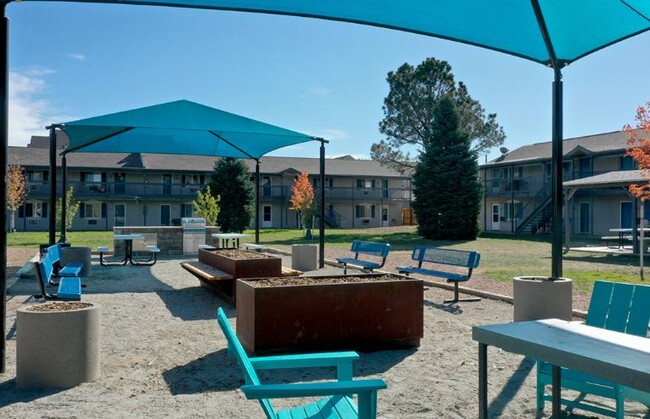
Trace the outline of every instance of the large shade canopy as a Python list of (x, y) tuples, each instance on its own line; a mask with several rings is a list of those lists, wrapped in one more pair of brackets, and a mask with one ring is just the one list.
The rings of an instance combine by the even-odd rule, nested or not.
[(265, 154), (276, 149), (300, 143), (314, 140), (313, 137), (248, 118), (185, 100), (181, 100), (162, 104), (69, 122), (57, 125), (69, 138), (69, 146), (66, 152), (78, 151), (91, 152), (142, 152), (168, 154), (185, 154), (258, 159)]
[(353, 22), (407, 31), (457, 41), (503, 52), (547, 65), (565, 65), (593, 52), (619, 41), (648, 30), (650, 26), (650, 3), (646, 0), (573, 0), (569, 1), (551, 0), (500, 0), (496, 1), (476, 0), (409, 0), (399, 1), (377, 0), (312, 0), (306, 1), (282, 0), (87, 0), (87, 2), (168, 6), (258, 12), (313, 17)]

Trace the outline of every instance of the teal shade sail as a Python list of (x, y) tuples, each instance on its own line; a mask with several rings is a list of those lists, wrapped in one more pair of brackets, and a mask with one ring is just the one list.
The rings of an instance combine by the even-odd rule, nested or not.
[[(607, 46), (650, 29), (650, 1), (646, 0), (463, 0), (224, 0), (86, 0), (95, 3), (130, 4), (229, 10), (302, 16), (359, 23), (401, 30), (465, 43), (499, 51), (548, 65), (555, 59), (560, 67)], [(50, 0), (24, 0), (29, 1), (54, 1)], [(545, 38), (545, 27), (549, 37)]]
[(64, 123), (56, 125), (69, 137), (69, 145), (66, 152), (80, 151), (89, 152), (122, 152), (126, 153), (141, 152), (168, 154), (183, 154), (258, 159), (265, 154), (279, 148), (314, 140), (311, 136), (185, 100), (172, 102)]

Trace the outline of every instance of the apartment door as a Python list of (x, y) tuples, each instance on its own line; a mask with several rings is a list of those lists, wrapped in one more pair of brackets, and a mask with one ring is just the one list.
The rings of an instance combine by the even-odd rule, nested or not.
[(632, 202), (628, 201), (624, 201), (620, 203), (620, 228), (632, 228), (633, 224), (633, 207)]
[(125, 194), (125, 187), (126, 177), (125, 173), (115, 173), (114, 176), (114, 193), (117, 194)]
[(170, 174), (163, 174), (162, 177), (162, 194), (165, 195), (171, 195), (172, 189), (172, 175)]
[(579, 203), (579, 233), (590, 233), (591, 227), (590, 229), (591, 223), (591, 210), (590, 203), (586, 202)]
[(262, 224), (262, 228), (271, 228), (272, 226), (272, 209), (271, 205), (263, 205), (263, 213)]
[(171, 224), (171, 209), (169, 204), (162, 204), (160, 207), (160, 225), (163, 226), (170, 226)]
[(126, 225), (125, 221), (125, 215), (126, 213), (125, 208), (125, 204), (115, 204), (114, 207), (114, 226), (124, 226)]
[(500, 229), (500, 208), (499, 204), (493, 204), (492, 207), (492, 230), (495, 231), (499, 231)]
[(382, 209), (381, 222), (381, 226), (384, 227), (388, 227), (389, 225), (389, 208), (387, 207), (383, 207)]

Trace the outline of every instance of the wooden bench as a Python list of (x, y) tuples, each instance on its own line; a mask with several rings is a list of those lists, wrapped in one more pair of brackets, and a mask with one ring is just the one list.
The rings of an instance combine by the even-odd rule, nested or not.
[[(350, 251), (355, 253), (354, 258), (337, 258), (336, 261), (344, 265), (344, 275), (347, 274), (347, 269), (348, 265), (360, 266), (364, 272), (371, 272), (384, 266), (387, 257), (390, 250), (390, 244), (384, 243), (362, 241), (358, 240), (353, 240)], [(359, 255), (366, 255), (381, 258), (381, 262), (361, 259), (359, 259)]]
[[(397, 266), (397, 272), (407, 274), (418, 274), (443, 278), (450, 282), (454, 283), (454, 299), (444, 301), (444, 303), (456, 303), (460, 301), (480, 301), (480, 298), (471, 298), (459, 299), (459, 283), (464, 282), (469, 280), (472, 274), (474, 268), (478, 267), (480, 259), (480, 253), (473, 251), (466, 251), (422, 246), (418, 246), (413, 249), (412, 255), (412, 259), (418, 262), (417, 267), (403, 266)], [(440, 265), (457, 266), (455, 267), (467, 268), (467, 273), (457, 273), (432, 269), (423, 267), (424, 262)]]
[[(650, 286), (615, 283), (603, 281), (595, 281), (587, 317), (585, 323), (588, 325), (644, 337), (648, 335), (648, 325), (650, 321)], [(561, 387), (576, 390), (582, 393), (575, 400), (561, 399), (562, 404), (571, 409), (577, 408), (620, 419), (624, 419), (624, 404), (625, 398), (640, 401), (650, 408), (650, 394), (566, 368), (561, 369)], [(552, 366), (544, 362), (537, 361), (537, 409), (543, 412), (545, 400), (551, 400), (551, 396), (545, 394), (545, 386), (552, 383)], [(587, 393), (616, 400), (616, 411), (606, 409), (602, 404), (592, 403), (584, 397)]]
[[(244, 374), (246, 384), (240, 388), (247, 398), (258, 400), (268, 418), (352, 418), (375, 419), (377, 414), (377, 391), (387, 387), (386, 383), (380, 379), (353, 380), (353, 362), (360, 356), (355, 352), (319, 353), (249, 358), (232, 328), (222, 308), (218, 307), (218, 323), (228, 342), (228, 353), (235, 357)], [(305, 368), (313, 368), (336, 367), (338, 381), (276, 384), (261, 384), (257, 374), (258, 370)], [(286, 398), (323, 397), (319, 400), (306, 405), (276, 410), (269, 399)], [(354, 402), (351, 395), (357, 395), (358, 403)]]
[(200, 280), (210, 282), (214, 281), (227, 280), (232, 280), (233, 278), (231, 275), (217, 269), (209, 265), (196, 261), (190, 261), (186, 262), (180, 262), (181, 267), (195, 276)]
[[(34, 269), (38, 287), (40, 294), (35, 298), (44, 298), (47, 300), (62, 300), (79, 301), (81, 298), (81, 280), (78, 275), (71, 275), (58, 277), (58, 282), (54, 281), (55, 261), (58, 260), (56, 252), (46, 251), (41, 261), (34, 262)], [(46, 289), (46, 285), (54, 285), (58, 286), (57, 293), (53, 294), (48, 293)]]

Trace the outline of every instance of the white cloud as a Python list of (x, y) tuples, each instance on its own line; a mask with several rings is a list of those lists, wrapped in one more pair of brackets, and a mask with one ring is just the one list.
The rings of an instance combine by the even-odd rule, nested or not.
[(55, 71), (45, 68), (33, 68), (24, 72), (9, 71), (9, 112), (8, 141), (10, 145), (24, 145), (28, 144), (32, 135), (47, 135), (46, 126), (53, 122), (68, 119), (55, 114), (51, 104), (42, 97), (47, 88), (45, 76)]
[(314, 137), (321, 138), (332, 141), (339, 141), (346, 140), (349, 136), (347, 132), (342, 130), (329, 128), (331, 129), (326, 128), (321, 130), (315, 131), (306, 130), (300, 131), (306, 134), (310, 135)]
[(311, 94), (317, 96), (326, 96), (330, 94), (330, 90), (324, 87), (320, 86), (317, 86), (309, 88), (306, 90)]
[(69, 53), (68, 52), (67, 57), (71, 59), (80, 61), (84, 61), (86, 57), (83, 54), (79, 53)]

